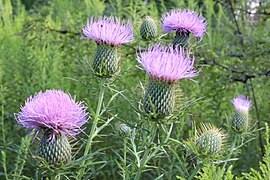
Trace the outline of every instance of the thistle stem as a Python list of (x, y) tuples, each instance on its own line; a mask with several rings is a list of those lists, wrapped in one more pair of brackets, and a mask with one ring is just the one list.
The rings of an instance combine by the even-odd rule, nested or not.
[(91, 148), (93, 140), (96, 134), (97, 125), (100, 118), (100, 114), (103, 101), (104, 95), (104, 84), (105, 80), (101, 79), (99, 88), (100, 92), (98, 102), (97, 107), (93, 121), (93, 124), (91, 128), (90, 134), (89, 134), (87, 143), (85, 148), (84, 155), (84, 159), (82, 161), (81, 165), (82, 169), (79, 172), (77, 180), (78, 179), (82, 179), (83, 174), (84, 176), (85, 170), (86, 168), (84, 167), (87, 160), (86, 157), (90, 152), (91, 154)]
[(200, 169), (210, 160), (207, 158), (205, 159), (198, 165), (196, 167), (194, 170), (193, 172), (192, 170), (192, 174), (188, 177), (188, 180), (190, 180), (194, 179), (194, 176), (200, 171), (198, 170), (202, 170)]
[[(2, 138), (4, 147), (6, 147), (5, 129), (4, 118), (4, 104), (6, 104), (2, 101), (4, 101), (4, 96), (2, 92), (1, 95), (1, 101), (3, 102), (1, 106), (1, 113), (2, 111), (1, 116), (1, 124)], [(1, 85), (1, 91), (3, 91), (3, 87)]]
[[(139, 180), (142, 172), (145, 166), (150, 159), (148, 157), (149, 153), (151, 148), (148, 145), (147, 148), (144, 152), (143, 156), (139, 164), (139, 168), (138, 169), (134, 180)], [(158, 127), (156, 123), (153, 123), (152, 126), (150, 133), (151, 133), (150, 137), (150, 141), (146, 144), (151, 146), (151, 145), (153, 142), (156, 136), (157, 128)]]
[[(233, 141), (232, 144), (230, 151), (230, 152), (227, 159), (230, 159), (234, 152), (235, 152), (235, 148), (238, 146), (239, 142), (239, 140), (240, 140), (238, 136), (235, 136)], [(223, 166), (223, 169), (225, 169), (228, 162), (229, 161), (226, 161)]]
[[(5, 150), (7, 145), (6, 143), (5, 130), (4, 115), (4, 97), (3, 93), (2, 93), (1, 94), (1, 101), (3, 102), (1, 106), (1, 124), (2, 138), (4, 149)], [(6, 165), (6, 153), (5, 151), (1, 151), (1, 156), (2, 162), (5, 178), (7, 180), (8, 180), (8, 177)], [(1, 84), (1, 92), (4, 92), (3, 91), (3, 87)]]
[(124, 165), (123, 163), (124, 168), (123, 166), (124, 171), (123, 176), (123, 180), (126, 180), (127, 178), (126, 174), (127, 174), (126, 162), (127, 160), (127, 139), (125, 136), (124, 141), (124, 147), (123, 151), (124, 155)]
[(59, 170), (56, 170), (55, 174), (51, 177), (52, 179), (53, 180), (60, 180), (61, 179), (61, 175), (59, 174)]

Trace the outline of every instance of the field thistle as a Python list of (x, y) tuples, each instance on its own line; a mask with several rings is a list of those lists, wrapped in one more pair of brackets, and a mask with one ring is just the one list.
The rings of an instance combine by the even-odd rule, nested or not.
[(167, 116), (173, 113), (175, 104), (176, 97), (176, 82), (183, 78), (191, 78), (196, 76), (200, 73), (194, 69), (194, 56), (190, 60), (190, 55), (188, 50), (185, 52), (183, 48), (181, 47), (175, 49), (172, 45), (165, 47), (159, 44), (154, 45), (150, 45), (146, 50), (142, 52), (137, 54), (137, 58), (138, 62), (142, 65), (149, 77), (149, 81), (148, 86), (144, 95), (144, 108), (145, 112), (155, 118), (162, 118)]
[(71, 146), (68, 138), (73, 137), (73, 138), (82, 131), (81, 126), (87, 122), (86, 114), (86, 108), (81, 102), (77, 103), (71, 97), (69, 94), (67, 94), (60, 90), (47, 90), (44, 92), (40, 92), (30, 97), (26, 100), (25, 105), (21, 107), (21, 111), (16, 115), (16, 119), (19, 124), (24, 127), (30, 130), (34, 130), (38, 134), (39, 132), (43, 133), (42, 137), (39, 142), (38, 146), (37, 155), (45, 160), (48, 164), (53, 165), (57, 165), (66, 162), (71, 159)]
[(203, 36), (206, 30), (206, 25), (205, 18), (201, 16), (200, 16), (195, 12), (187, 9), (183, 10), (178, 9), (176, 10), (172, 10), (163, 14), (161, 20), (161, 24), (163, 32), (165, 33), (173, 31), (177, 32), (173, 42), (174, 45), (179, 44), (182, 46), (187, 46), (187, 45), (190, 33), (191, 34), (195, 37), (199, 39)]
[(133, 39), (133, 35), (130, 22), (120, 21), (120, 19), (113, 17), (100, 17), (96, 19), (93, 17), (89, 17), (87, 24), (82, 30), (83, 35), (87, 38), (89, 38), (96, 42), (97, 47), (92, 66), (93, 70), (96, 75), (103, 77), (110, 77), (118, 71), (119, 67), (119, 58), (117, 52), (117, 48), (120, 44), (131, 42)]
[(197, 132), (196, 130), (195, 137), (195, 145), (198, 151), (198, 153), (203, 154), (216, 154), (222, 150), (225, 140), (225, 136), (221, 129), (217, 128), (214, 126), (210, 124), (204, 124), (202, 123), (199, 128)]
[(235, 108), (235, 113), (232, 119), (232, 123), (231, 126), (236, 132), (240, 133), (247, 130), (248, 129), (249, 121), (249, 110), (251, 106), (251, 103), (249, 99), (243, 95), (240, 95), (236, 98), (235, 98), (231, 101), (233, 104)]
[(140, 34), (142, 38), (146, 40), (150, 40), (156, 37), (157, 35), (157, 26), (155, 22), (150, 16), (146, 16), (144, 19), (143, 23), (141, 25), (140, 30)]

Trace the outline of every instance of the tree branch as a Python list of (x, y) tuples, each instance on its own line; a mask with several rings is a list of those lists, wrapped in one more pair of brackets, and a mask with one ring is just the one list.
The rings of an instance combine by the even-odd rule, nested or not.
[(252, 79), (255, 78), (262, 76), (266, 76), (266, 77), (270, 76), (270, 69), (267, 69), (263, 71), (256, 73), (251, 73), (249, 72), (236, 70), (228, 66), (223, 65), (214, 60), (208, 62), (204, 60), (205, 61), (201, 61), (201, 64), (205, 65), (216, 66), (220, 67), (221, 68), (237, 75), (239, 76), (233, 77), (229, 77), (233, 80), (238, 82), (247, 83), (247, 81)]

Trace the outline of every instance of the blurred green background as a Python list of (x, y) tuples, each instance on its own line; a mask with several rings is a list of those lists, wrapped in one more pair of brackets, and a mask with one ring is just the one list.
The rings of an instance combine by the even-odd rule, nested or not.
[[(141, 101), (141, 83), (144, 84), (146, 79), (145, 73), (136, 67), (136, 52), (130, 46), (137, 48), (146, 45), (140, 38), (138, 29), (145, 15), (151, 16), (156, 20), (161, 36), (160, 19), (163, 13), (169, 10), (177, 8), (187, 8), (198, 12), (206, 18), (208, 26), (207, 32), (201, 41), (193, 47), (192, 51), (195, 55), (197, 67), (204, 66), (199, 76), (195, 78), (196, 82), (188, 80), (181, 80), (179, 84), (182, 90), (182, 101), (188, 101), (201, 98), (198, 102), (188, 109), (188, 114), (182, 119), (184, 126), (180, 133), (174, 133), (174, 139), (186, 139), (192, 123), (210, 122), (224, 129), (233, 111), (231, 99), (241, 94), (247, 95), (252, 102), (251, 115), (252, 120), (251, 124), (258, 128), (270, 120), (270, 90), (270, 5), (270, 1), (248, 0), (167, 0), (108, 0), (104, 1), (92, 0), (0, 0), (0, 123), (1, 164), (6, 160), (7, 170), (0, 165), (0, 180), (4, 175), (4, 171), (12, 173), (14, 169), (13, 165), (17, 160), (16, 154), (10, 150), (20, 144), (21, 138), (27, 134), (25, 130), (18, 126), (14, 118), (14, 113), (19, 111), (27, 97), (45, 89), (62, 89), (78, 99), (86, 101), (90, 108), (95, 109), (98, 95), (98, 79), (92, 76), (90, 66), (95, 52), (96, 44), (91, 40), (84, 38), (81, 33), (81, 29), (86, 24), (88, 16), (115, 16), (130, 20), (134, 26), (135, 41), (126, 46), (121, 46), (121, 71), (114, 79), (114, 88), (122, 92), (132, 102), (137, 103)], [(256, 139), (243, 148), (239, 158), (235, 165), (233, 170), (236, 175), (249, 171), (251, 167), (257, 169), (262, 156), (263, 134), (257, 133)], [(129, 124), (133, 125), (137, 123), (137, 115), (132, 108), (123, 98), (119, 97), (113, 103), (110, 111)], [(112, 169), (116, 167), (105, 166), (102, 171), (97, 174), (101, 177), (108, 177), (114, 173)], [(31, 168), (26, 164), (25, 170), (26, 175), (31, 177)], [(97, 144), (96, 149), (106, 147), (110, 142)], [(174, 132), (180, 132), (175, 125)], [(104, 159), (110, 159), (110, 152)], [(174, 36), (168, 34), (167, 39)], [(110, 97), (110, 91), (105, 96)], [(111, 129), (107, 129), (110, 134)]]

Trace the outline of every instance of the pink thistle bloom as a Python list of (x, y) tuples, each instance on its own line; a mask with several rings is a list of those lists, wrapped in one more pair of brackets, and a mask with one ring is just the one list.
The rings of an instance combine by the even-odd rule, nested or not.
[(40, 92), (34, 95), (34, 97), (30, 96), (25, 102), (25, 105), (21, 107), (21, 111), (16, 115), (16, 119), (19, 124), (24, 127), (33, 130), (37, 133), (42, 130), (51, 132), (49, 139), (54, 141), (56, 134), (65, 135), (69, 135), (73, 137), (81, 132), (81, 126), (87, 122), (86, 113), (86, 107), (81, 103), (83, 102), (76, 103), (74, 99), (69, 95), (60, 90), (47, 90), (44, 92)]
[(206, 25), (205, 18), (204, 18), (200, 16), (195, 12), (190, 10), (182, 10), (178, 9), (176, 10), (172, 10), (163, 14), (161, 20), (161, 24), (163, 32), (166, 33), (172, 31), (181, 32), (187, 34), (191, 33), (192, 34), (197, 38), (201, 38), (204, 34), (206, 30)]
[(239, 95), (237, 98), (235, 98), (231, 101), (233, 104), (236, 110), (239, 111), (243, 112), (248, 113), (249, 109), (251, 107), (251, 103), (250, 99), (249, 101), (247, 97), (243, 95)]
[(133, 35), (131, 26), (130, 22), (120, 21), (120, 19), (112, 17), (99, 17), (96, 21), (94, 17), (90, 17), (88, 20), (87, 24), (82, 30), (83, 35), (87, 38), (89, 38), (93, 40), (98, 44), (106, 44), (116, 46), (125, 43), (131, 42), (133, 39)]
[(137, 60), (143, 67), (146, 71), (148, 75), (151, 79), (163, 81), (168, 82), (174, 82), (180, 79), (185, 78), (191, 78), (196, 76), (200, 73), (194, 69), (194, 62), (195, 58), (190, 59), (190, 55), (188, 49), (185, 56), (184, 48), (176, 46), (176, 48), (172, 45), (167, 46), (169, 47), (164, 47), (159, 44), (155, 44), (157, 45), (152, 45), (147, 48), (144, 52), (137, 54)]

